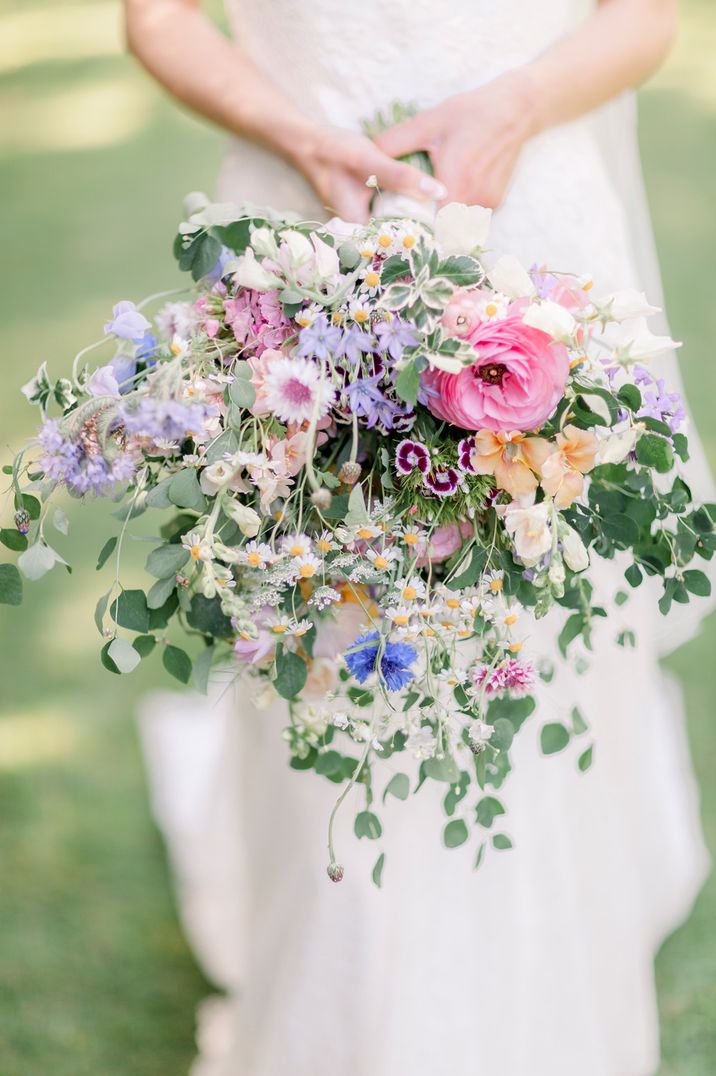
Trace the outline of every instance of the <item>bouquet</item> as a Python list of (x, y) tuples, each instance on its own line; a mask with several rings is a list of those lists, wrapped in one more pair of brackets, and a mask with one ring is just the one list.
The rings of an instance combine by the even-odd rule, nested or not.
[[(608, 612), (594, 601), (589, 561), (617, 558), (631, 588), (649, 576), (661, 581), (660, 612), (710, 591), (707, 576), (690, 562), (714, 554), (716, 507), (696, 505), (678, 466), (688, 455), (682, 400), (649, 371), (649, 359), (675, 343), (647, 330), (652, 307), (634, 290), (596, 295), (589, 280), (489, 250), (490, 211), (477, 206), (446, 204), (430, 224), (406, 218), (373, 219), (367, 226), (310, 223), (252, 206), (217, 205), (196, 194), (189, 197), (173, 252), (195, 283), (182, 300), (117, 303), (98, 343), (79, 353), (68, 376), (53, 379), (44, 364), (23, 392), (43, 412), (40, 432), (7, 469), (15, 502), (14, 524), (0, 533), (18, 563), (0, 565), (0, 600), (17, 605), (23, 578), (35, 580), (64, 560), (48, 539), (49, 522), (66, 533), (66, 516), (47, 507), (58, 487), (78, 499), (93, 494), (119, 502), (120, 525), (99, 553), (98, 569), (112, 558), (114, 581), (96, 607), (102, 662), (112, 673), (127, 674), (157, 652), (168, 674), (205, 692), (213, 665), (229, 663), (251, 686), (256, 705), (287, 700), (285, 737), (292, 766), (336, 783), (338, 807), (357, 784), (365, 794), (354, 832), (369, 841), (381, 837), (380, 803), (388, 795), (403, 800), (429, 779), (444, 785), (444, 844), (455, 848), (479, 830), (476, 866), (487, 848), (509, 848), (508, 835), (489, 830), (504, 808), (496, 794), (510, 770), (510, 744), (534, 708), (532, 693), (538, 674), (528, 646), (534, 623), (556, 606), (565, 610), (558, 644), (564, 656), (577, 638), (590, 648), (593, 622)], [(121, 554), (129, 527), (144, 512), (162, 513), (161, 539), (148, 555), (144, 589), (123, 586)], [(563, 749), (574, 731), (555, 721), (540, 730), (545, 755)], [(329, 823), (329, 877), (343, 877), (331, 834), (335, 809)], [(92, 348), (110, 348), (100, 364), (88, 362)], [(580, 770), (590, 766), (590, 747), (579, 756)], [(373, 875), (380, 885), (382, 854)]]

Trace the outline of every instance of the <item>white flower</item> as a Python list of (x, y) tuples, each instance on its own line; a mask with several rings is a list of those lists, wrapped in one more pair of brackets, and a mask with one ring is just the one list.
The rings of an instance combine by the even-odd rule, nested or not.
[(523, 317), (524, 324), (544, 332), (559, 342), (566, 342), (573, 337), (577, 329), (577, 322), (571, 313), (564, 307), (558, 303), (551, 301), (544, 301), (539, 303), (532, 303), (527, 309)]
[(278, 276), (267, 271), (256, 258), (252, 248), (248, 247), (239, 260), (234, 275), (234, 281), (236, 285), (260, 291), (267, 291), (279, 286), (282, 282)]
[(340, 274), (340, 265), (337, 251), (315, 234), (311, 238), (314, 250), (314, 264), (315, 276), (320, 283), (332, 281)]
[(579, 534), (573, 528), (568, 527), (566, 532), (562, 538), (562, 551), (564, 561), (571, 570), (575, 572), (579, 572), (585, 570), (589, 565), (589, 554)]
[(597, 309), (606, 313), (611, 320), (619, 322), (640, 317), (646, 317), (659, 312), (661, 308), (650, 305), (644, 293), (632, 288), (627, 288), (606, 295), (593, 301)]
[(484, 247), (489, 233), (492, 214), (492, 210), (478, 205), (469, 206), (462, 203), (452, 202), (442, 207), (436, 214), (434, 228), (436, 241), (446, 254), (470, 254), (478, 247)]
[(275, 259), (278, 255), (278, 248), (274, 232), (270, 229), (265, 227), (256, 227), (251, 234), (251, 245), (254, 251), (260, 256)]
[(227, 461), (218, 461), (202, 469), (200, 477), (200, 485), (203, 492), (210, 496), (215, 494), (228, 485), (234, 474), (234, 469)]
[(263, 570), (275, 561), (275, 556), (270, 546), (264, 543), (250, 542), (242, 550), (239, 562), (249, 567)]
[(292, 557), (302, 557), (306, 556), (312, 552), (312, 543), (310, 537), (304, 534), (288, 535), (283, 538), (281, 545), (282, 551)]
[(550, 550), (552, 543), (552, 534), (549, 526), (550, 510), (546, 501), (526, 508), (508, 506), (504, 516), (505, 527), (512, 537), (515, 551), (520, 559), (528, 566), (533, 565), (546, 553)]
[(529, 275), (517, 258), (512, 255), (502, 255), (487, 275), (490, 282), (495, 289), (508, 295), (513, 299), (533, 295), (535, 291), (535, 287)]
[(620, 463), (627, 457), (634, 447), (637, 437), (637, 432), (633, 429), (627, 429), (607, 437), (600, 443), (599, 452), (599, 463), (614, 464)]
[(661, 336), (653, 334), (649, 329), (643, 316), (622, 324), (619, 336), (614, 340), (618, 358), (643, 362), (658, 355), (675, 349), (681, 346), (681, 342), (676, 342), (668, 336)]
[(490, 739), (494, 731), (494, 727), (479, 719), (470, 723), (468, 730), (468, 736), (472, 744), (478, 747), (484, 746)]
[(234, 499), (229, 499), (224, 502), (223, 509), (226, 515), (236, 523), (242, 533), (247, 537), (253, 538), (257, 535), (261, 525), (261, 518), (255, 510), (248, 506)]
[(112, 365), (106, 365), (95, 370), (87, 382), (86, 387), (87, 392), (93, 396), (119, 396), (119, 386)]
[(182, 537), (182, 546), (189, 551), (191, 558), (198, 561), (207, 562), (211, 561), (213, 556), (211, 544), (205, 540), (200, 531), (192, 531)]
[(273, 360), (264, 378), (263, 391), (267, 407), (280, 421), (287, 423), (298, 423), (311, 421), (315, 408), (318, 419), (323, 417), (329, 409), (334, 394), (330, 382), (326, 379), (322, 381), (320, 370), (317, 364), (309, 359), (297, 357), (284, 357)]
[(315, 254), (310, 240), (303, 233), (293, 229), (288, 229), (281, 233), (281, 252), (288, 255), (288, 264), (294, 271), (310, 262)]

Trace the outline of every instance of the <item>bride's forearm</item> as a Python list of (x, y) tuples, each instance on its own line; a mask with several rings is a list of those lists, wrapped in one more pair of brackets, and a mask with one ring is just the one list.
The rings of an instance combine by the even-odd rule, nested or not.
[(533, 129), (537, 131), (575, 118), (599, 106), (627, 89), (638, 85), (656, 71), (666, 56), (675, 36), (677, 19), (676, 0), (602, 0), (594, 14), (573, 32), (560, 40), (522, 70), (531, 102)]
[(225, 129), (264, 144), (294, 164), (305, 157), (314, 137), (314, 127), (273, 84), (259, 72), (245, 53), (225, 38), (202, 14), (199, 0), (124, 0), (127, 46), (151, 74), (175, 97), (191, 109)]

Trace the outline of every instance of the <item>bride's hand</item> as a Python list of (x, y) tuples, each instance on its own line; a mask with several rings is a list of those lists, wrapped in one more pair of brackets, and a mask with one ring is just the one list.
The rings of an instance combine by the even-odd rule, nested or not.
[(373, 175), (380, 190), (397, 192), (419, 200), (442, 200), (447, 192), (444, 185), (413, 166), (396, 160), (365, 135), (342, 128), (327, 127), (316, 129), (295, 157), (295, 162), (316, 191), (323, 205), (347, 221), (364, 222), (368, 219), (370, 203), (375, 191), (366, 185), (366, 180)]
[(536, 130), (531, 80), (525, 71), (515, 70), (471, 91), (452, 96), (437, 106), (419, 113), (379, 135), (376, 142), (385, 153), (395, 158), (419, 150), (426, 150), (430, 153), (436, 176), (445, 186), (448, 200), (497, 208), (503, 200), (523, 144)]

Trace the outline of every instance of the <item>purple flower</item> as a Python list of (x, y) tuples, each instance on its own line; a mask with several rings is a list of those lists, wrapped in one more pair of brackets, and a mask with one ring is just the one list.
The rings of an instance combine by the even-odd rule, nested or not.
[(420, 470), (422, 474), (426, 474), (429, 468), (430, 458), (428, 448), (420, 442), (405, 439), (398, 444), (395, 451), (395, 464), (396, 470), (399, 474), (408, 475), (416, 468)]
[(330, 325), (324, 316), (319, 316), (308, 326), (299, 331), (299, 344), (297, 350), (297, 354), (303, 357), (315, 357), (321, 360), (327, 360), (336, 354), (341, 344), (342, 332), (339, 327)]
[(376, 631), (358, 637), (344, 655), (347, 666), (354, 677), (361, 683), (365, 682), (374, 671), (378, 671), (381, 679), (389, 690), (398, 691), (413, 679), (414, 674), (408, 667), (417, 660), (417, 653), (414, 647), (405, 643), (386, 642), (379, 662), (380, 634)]
[(406, 347), (414, 346), (417, 342), (415, 327), (395, 317), (390, 320), (379, 322), (374, 326), (375, 333), (378, 338), (378, 345), (381, 351), (387, 352), (394, 361), (398, 361)]
[(119, 396), (119, 388), (118, 383), (113, 365), (106, 365), (95, 370), (88, 380), (86, 387), (89, 394), (93, 396)]
[(104, 330), (106, 335), (113, 335), (122, 339), (135, 340), (142, 337), (146, 331), (151, 328), (150, 322), (139, 312), (133, 302), (125, 300), (114, 305), (112, 319), (105, 323)]
[(344, 389), (344, 393), (348, 400), (351, 413), (366, 419), (366, 425), (370, 428), (376, 425), (379, 420), (382, 405), (386, 402), (383, 394), (379, 386), (381, 375), (375, 375), (371, 377), (363, 377), (347, 384)]
[(431, 492), (438, 496), (443, 497), (450, 496), (455, 493), (460, 483), (460, 474), (454, 467), (448, 467), (447, 468), (428, 473), (424, 478), (424, 483)]
[(208, 419), (217, 413), (216, 405), (197, 402), (185, 404), (172, 399), (158, 400), (145, 396), (128, 401), (119, 408), (119, 418), (129, 433), (155, 440), (166, 440), (170, 441), (183, 440), (190, 436), (203, 434)]
[(49, 480), (67, 486), (70, 491), (79, 495), (91, 492), (101, 494), (109, 492), (120, 483), (128, 484), (136, 469), (135, 459), (130, 453), (113, 444), (112, 455), (109, 459), (105, 454), (90, 423), (85, 425), (76, 441), (62, 434), (59, 419), (50, 419), (45, 422), (39, 434), (39, 441), (43, 451), (40, 461), (40, 467)]
[(371, 352), (376, 348), (376, 340), (371, 334), (362, 330), (356, 326), (348, 326), (343, 329), (340, 344), (335, 354), (337, 358), (344, 357), (352, 364), (359, 362), (362, 353)]

